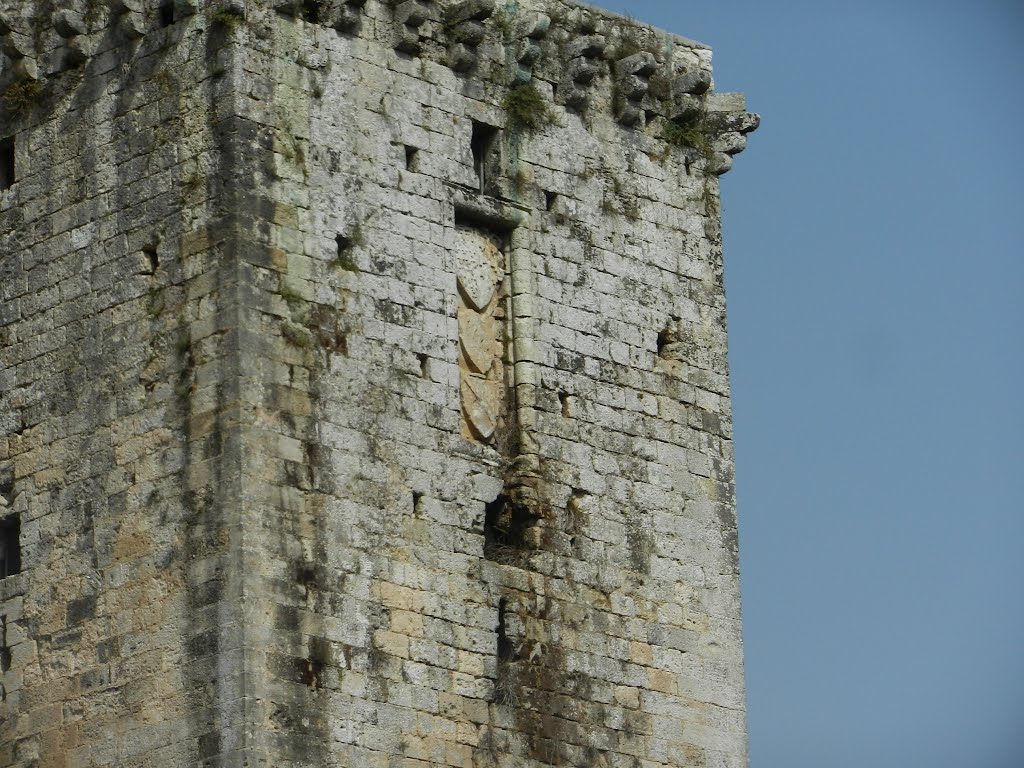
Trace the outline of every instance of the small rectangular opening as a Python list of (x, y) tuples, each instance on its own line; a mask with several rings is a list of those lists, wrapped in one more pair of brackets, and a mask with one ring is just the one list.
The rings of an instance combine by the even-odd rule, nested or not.
[(556, 206), (558, 201), (558, 197), (557, 193), (549, 191), (545, 191), (545, 202), (547, 211), (553, 211)]
[(416, 171), (418, 150), (417, 147), (407, 145), (405, 148), (405, 166), (408, 171)]
[(0, 521), (0, 579), (19, 573), (21, 569), (20, 544), (20, 520), (18, 515), (12, 515)]
[(487, 171), (487, 159), (493, 147), (494, 142), (499, 130), (493, 126), (473, 120), (472, 126), (471, 147), (475, 172), (479, 183), (479, 192), (483, 194), (487, 181), (486, 177)]
[(0, 190), (4, 190), (9, 188), (14, 184), (16, 176), (15, 157), (15, 141), (14, 136), (0, 139)]
[(160, 4), (158, 11), (159, 26), (164, 27), (171, 26), (174, 22), (174, 9), (173, 0), (168, 0)]

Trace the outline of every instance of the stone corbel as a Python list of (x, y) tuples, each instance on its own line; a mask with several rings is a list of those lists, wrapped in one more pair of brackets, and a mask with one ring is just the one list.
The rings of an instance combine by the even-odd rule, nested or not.
[(440, 16), (436, 3), (431, 0), (403, 0), (394, 4), (395, 40), (394, 49), (416, 56), (421, 51), (424, 37), (423, 28), (429, 21), (438, 22)]
[(275, 10), (282, 15), (333, 28), (341, 32), (352, 33), (357, 29), (361, 18), (362, 9), (365, 4), (366, 0), (314, 0), (310, 2), (303, 0), (285, 0), (275, 5)]
[(618, 96), (615, 106), (617, 119), (622, 125), (633, 126), (642, 123), (645, 111), (651, 106), (648, 94), (650, 87), (650, 77), (659, 69), (655, 55), (647, 51), (640, 51), (615, 61), (613, 68)]
[(110, 23), (116, 29), (118, 34), (126, 38), (134, 40), (140, 39), (145, 35), (147, 28), (145, 8), (141, 0), (108, 0)]
[(597, 21), (592, 18), (585, 18), (581, 24), (580, 35), (567, 44), (565, 48), (566, 66), (562, 86), (560, 90), (561, 98), (568, 107), (580, 112), (585, 111), (589, 105), (590, 97), (589, 90), (594, 80), (602, 71), (602, 59), (607, 45), (607, 41)]
[(84, 64), (92, 54), (92, 46), (88, 34), (88, 27), (83, 15), (72, 9), (65, 8), (55, 12), (52, 16), (52, 22), (54, 29), (59, 36), (65, 40), (66, 48), (61, 68), (66, 69), (75, 68)]
[(336, 0), (332, 3), (326, 22), (340, 32), (353, 33), (358, 29), (362, 13), (366, 0)]
[(542, 52), (540, 41), (544, 39), (549, 31), (551, 20), (547, 15), (536, 12), (531, 12), (518, 17), (515, 21), (512, 38), (514, 64), (510, 79), (512, 86), (528, 84), (532, 79), (534, 66), (541, 56)]
[(478, 60), (477, 48), (487, 35), (484, 21), (492, 15), (495, 7), (495, 0), (463, 0), (445, 10), (445, 22), (450, 43), (448, 51), (449, 67), (458, 72), (465, 72), (474, 68)]
[(20, 31), (12, 18), (0, 13), (0, 87), (4, 88), (14, 82), (21, 82), (40, 79), (39, 69), (31, 36)]
[(760, 123), (760, 116), (746, 111), (745, 96), (740, 93), (710, 94), (707, 101), (707, 121), (709, 130), (714, 134), (713, 147), (714, 153), (709, 164), (709, 170), (717, 175), (721, 175), (731, 169), (734, 156), (744, 150), (747, 142), (746, 135), (757, 129)]

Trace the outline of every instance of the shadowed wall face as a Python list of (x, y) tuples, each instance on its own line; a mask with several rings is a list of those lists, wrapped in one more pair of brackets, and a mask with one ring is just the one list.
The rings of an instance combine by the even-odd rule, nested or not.
[(21, 561), (0, 583), (4, 632), (2, 759), (11, 765), (180, 765), (427, 766), (745, 766), (746, 754), (718, 181), (756, 123), (737, 95), (711, 92), (710, 52), (702, 45), (569, 3), (409, 2), (110, 5), (88, 14), (54, 14), (51, 28), (29, 36), (37, 17), (2, 18), (22, 63), (4, 70), (4, 107), (14, 126), (10, 184), (2, 193), (4, 361), (3, 526)]

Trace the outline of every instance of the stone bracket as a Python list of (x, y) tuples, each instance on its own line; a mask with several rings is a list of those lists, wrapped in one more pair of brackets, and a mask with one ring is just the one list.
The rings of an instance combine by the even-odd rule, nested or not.
[(639, 51), (616, 61), (613, 66), (613, 73), (618, 93), (615, 106), (617, 119), (622, 125), (631, 126), (642, 124), (645, 112), (656, 106), (648, 96), (651, 76), (658, 70), (656, 57), (648, 51)]
[(542, 54), (541, 42), (547, 35), (550, 28), (551, 20), (549, 16), (538, 12), (529, 12), (516, 18), (513, 27), (511, 49), (513, 62), (510, 78), (510, 86), (527, 85), (532, 79), (534, 66)]
[(15, 20), (0, 12), (0, 92), (13, 83), (40, 79), (39, 68), (31, 35), (21, 29)]
[(395, 29), (395, 36), (393, 47), (397, 50), (413, 55), (418, 55), (422, 49), (423, 41), (426, 36), (423, 28), (430, 22), (440, 22), (440, 12), (434, 0), (403, 0), (396, 2), (392, 0)]
[(477, 48), (484, 40), (487, 32), (484, 21), (492, 15), (495, 7), (495, 0), (463, 0), (447, 8), (444, 17), (450, 43), (448, 51), (448, 65), (456, 72), (466, 72), (472, 70), (478, 62)]
[(312, 0), (312, 2), (301, 0), (287, 0), (276, 4), (275, 9), (279, 14), (301, 19), (307, 22), (330, 27), (342, 32), (349, 33), (354, 32), (358, 27), (361, 17), (361, 12), (366, 0)]
[(745, 96), (739, 93), (710, 94), (707, 100), (707, 124), (715, 137), (713, 141), (714, 155), (709, 169), (718, 176), (732, 169), (733, 156), (743, 151), (747, 143), (746, 135), (756, 130), (760, 123), (760, 116), (746, 111)]

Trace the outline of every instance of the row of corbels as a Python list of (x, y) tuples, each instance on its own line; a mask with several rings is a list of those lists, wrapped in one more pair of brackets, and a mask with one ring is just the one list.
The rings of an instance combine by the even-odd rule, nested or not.
[(367, 0), (280, 0), (272, 6), (280, 14), (327, 26), (348, 33), (354, 32), (358, 27), (361, 15), (361, 10)]
[[(34, 38), (27, 20), (0, 14), (0, 81), (5, 86), (13, 82), (40, 80), (40, 55), (35, 46)], [(57, 58), (55, 68), (59, 70), (70, 69), (84, 64), (94, 53), (97, 29), (89, 21), (83, 4), (72, 2), (54, 11), (50, 17), (50, 27), (63, 42), (56, 52)], [(147, 5), (144, 0), (100, 0), (101, 5), (91, 4), (92, 12), (106, 11), (107, 18), (118, 33), (129, 39), (138, 39), (144, 36), (148, 28)], [(170, 7), (176, 16), (195, 14), (198, 9), (198, 0), (170, 0)]]

